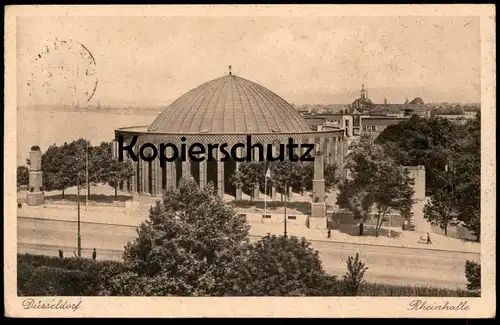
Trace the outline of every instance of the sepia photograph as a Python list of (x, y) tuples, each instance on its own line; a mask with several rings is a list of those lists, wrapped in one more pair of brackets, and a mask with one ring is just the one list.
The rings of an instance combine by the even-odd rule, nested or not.
[(496, 100), (495, 7), (491, 5), (433, 5), (377, 6), (242, 6), (12, 6), (5, 9), (5, 150), (4, 235), (6, 316), (14, 317), (339, 317), (495, 317), (496, 166), (495, 157)]

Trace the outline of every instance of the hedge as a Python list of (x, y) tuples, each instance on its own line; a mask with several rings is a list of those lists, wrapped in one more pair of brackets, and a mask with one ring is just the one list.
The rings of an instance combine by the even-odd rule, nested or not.
[(99, 295), (99, 292), (103, 290), (103, 286), (109, 282), (110, 278), (124, 271), (124, 267), (121, 262), (113, 261), (95, 261), (90, 259), (80, 258), (67, 258), (61, 259), (57, 257), (45, 256), (42, 255), (18, 254), (17, 277), (18, 296), (45, 296), (49, 295), (70, 296), (92, 296)]
[[(110, 279), (114, 276), (127, 271), (122, 262), (112, 261), (95, 261), (90, 259), (64, 258), (25, 254), (18, 254), (18, 276), (17, 283), (19, 296), (95, 296), (100, 295), (107, 291), (106, 285), (110, 284)], [(358, 296), (397, 296), (402, 297), (406, 296), (437, 297), (477, 297), (480, 293), (464, 290), (456, 290), (419, 286), (407, 286), (370, 283), (362, 282)], [(322, 290), (315, 292), (311, 292), (311, 295), (330, 296), (343, 296), (345, 291), (343, 280), (331, 280), (321, 286), (333, 288), (331, 293), (326, 293)], [(331, 281), (336, 281), (338, 286), (335, 287)]]
[[(422, 286), (415, 286), (395, 285), (363, 282), (360, 286), (358, 296), (389, 296), (408, 297), (412, 296), (425, 297), (472, 297), (479, 296), (474, 292), (463, 290), (455, 290), (451, 289)], [(340, 282), (340, 286), (342, 289), (342, 285)]]

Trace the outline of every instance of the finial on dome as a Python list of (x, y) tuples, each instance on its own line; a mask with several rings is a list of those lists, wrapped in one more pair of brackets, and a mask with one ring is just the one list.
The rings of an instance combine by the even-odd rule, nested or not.
[(232, 75), (232, 71), (231, 73), (232, 68), (230, 64), (229, 67), (229, 75)]

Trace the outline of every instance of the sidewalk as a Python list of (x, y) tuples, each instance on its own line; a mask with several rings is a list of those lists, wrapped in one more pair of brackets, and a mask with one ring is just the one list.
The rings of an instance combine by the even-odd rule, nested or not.
[[(358, 244), (425, 249), (480, 253), (481, 246), (480, 243), (468, 242), (453, 238), (447, 237), (437, 234), (432, 234), (432, 238), (433, 244), (429, 245), (418, 243), (422, 233), (416, 232), (404, 232), (399, 228), (391, 228), (392, 231), (399, 233), (399, 238), (390, 238), (386, 236), (374, 237), (376, 236), (354, 236), (332, 229), (330, 238), (327, 238), (327, 229), (311, 229), (301, 225), (287, 224), (287, 234), (291, 236), (304, 237), (309, 240), (313, 241), (334, 242), (342, 242), (354, 244)], [(147, 214), (138, 212), (128, 213), (126, 209), (120, 211), (116, 208), (111, 209), (104, 207), (89, 207), (88, 212), (82, 207), (80, 213), (80, 222), (116, 225), (133, 226), (137, 226), (147, 218)], [(25, 218), (45, 219), (77, 222), (77, 209), (59, 209), (55, 207), (24, 207), (18, 210), (18, 217)], [(250, 235), (260, 237), (265, 236), (269, 233), (272, 235), (282, 235), (284, 232), (284, 224), (264, 224), (260, 222), (258, 214), (252, 215), (247, 214), (251, 226)]]
[[(146, 219), (147, 215), (141, 215), (136, 213), (129, 213), (123, 208), (90, 207), (86, 212), (84, 207), (81, 207), (80, 212), (80, 221), (86, 223), (95, 223), (115, 225), (137, 226)], [(78, 219), (77, 207), (69, 207), (59, 208), (59, 206), (49, 206), (45, 207), (24, 207), (18, 210), (18, 217), (29, 218), (65, 221), (71, 221), (76, 222)]]
[[(288, 236), (304, 237), (309, 240), (313, 241), (336, 242), (341, 242), (357, 244), (398, 247), (452, 251), (462, 252), (481, 253), (481, 247), (480, 243), (468, 242), (436, 234), (432, 234), (432, 244), (425, 244), (419, 243), (420, 237), (424, 234), (417, 232), (403, 231), (399, 228), (392, 228), (391, 230), (400, 234), (398, 238), (390, 238), (386, 236), (354, 236), (340, 232), (339, 230), (332, 229), (330, 238), (327, 238), (327, 229), (312, 229), (299, 225), (287, 224), (287, 232)], [(284, 224), (273, 224), (251, 223), (252, 227), (250, 231), (251, 235), (264, 236), (268, 233), (278, 235), (284, 234)], [(385, 226), (384, 229), (390, 229)]]

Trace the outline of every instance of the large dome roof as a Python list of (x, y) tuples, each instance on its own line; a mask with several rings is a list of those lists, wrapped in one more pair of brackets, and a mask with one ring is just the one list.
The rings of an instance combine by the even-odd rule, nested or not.
[(311, 132), (310, 128), (302, 116), (295, 110), (293, 106), (277, 95), (266, 88), (248, 80), (232, 75), (227, 75), (203, 84), (193, 89), (176, 100), (163, 111), (153, 122), (147, 131), (163, 133), (206, 133), (210, 134), (231, 133), (284, 133)]

